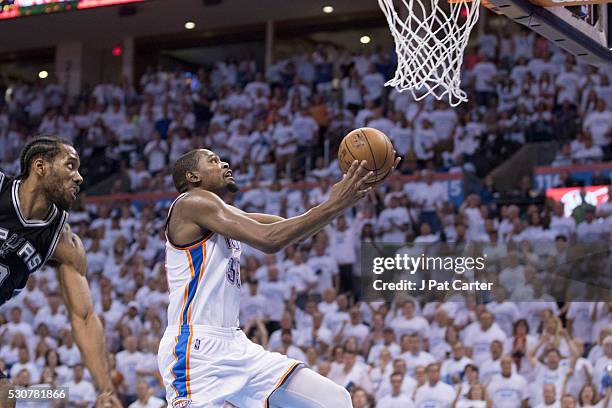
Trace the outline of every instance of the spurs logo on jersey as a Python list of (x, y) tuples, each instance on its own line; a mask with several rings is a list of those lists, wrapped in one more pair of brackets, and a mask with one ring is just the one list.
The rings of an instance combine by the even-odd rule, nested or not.
[[(166, 244), (166, 270), (170, 295), (170, 301), (168, 309), (168, 325), (206, 325), (220, 327), (238, 327), (240, 283), (240, 264), (241, 244), (236, 241), (215, 233), (210, 233), (200, 241), (188, 246), (180, 247), (173, 245), (168, 238)], [(186, 194), (182, 194), (174, 202), (169, 210), (168, 220), (172, 215), (172, 209), (175, 203)]]
[(19, 192), (20, 180), (9, 178), (0, 172), (0, 304), (5, 302), (20, 291), (24, 287), (30, 273), (34, 272), (42, 266), (52, 255), (57, 245), (62, 230), (67, 219), (68, 214), (64, 211), (59, 210), (56, 206), (52, 206), (45, 220), (29, 220), (23, 214), (19, 200)]
[(17, 249), (25, 240), (24, 238), (20, 238), (17, 234), (12, 234), (10, 238), (2, 238), (8, 236), (9, 231), (4, 229), (0, 228), (0, 239), (5, 239), (5, 241), (0, 248), (0, 258), (5, 258), (8, 254), (17, 250)]

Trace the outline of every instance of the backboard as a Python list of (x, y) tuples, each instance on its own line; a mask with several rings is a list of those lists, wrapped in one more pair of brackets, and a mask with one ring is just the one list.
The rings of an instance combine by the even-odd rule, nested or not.
[(514, 21), (527, 27), (553, 42), (557, 43), (560, 47), (573, 54), (578, 58), (590, 64), (599, 66), (612, 64), (612, 3), (588, 1), (550, 0), (489, 0), (490, 8), (499, 14), (503, 14)]

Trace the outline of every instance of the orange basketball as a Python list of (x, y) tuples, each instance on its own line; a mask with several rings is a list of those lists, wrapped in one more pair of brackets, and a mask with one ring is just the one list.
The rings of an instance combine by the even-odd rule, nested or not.
[(370, 183), (375, 183), (380, 181), (389, 175), (393, 166), (395, 159), (393, 145), (387, 136), (379, 130), (372, 128), (365, 127), (353, 130), (345, 136), (340, 145), (338, 153), (338, 159), (340, 168), (345, 174), (354, 160), (360, 161), (367, 160), (367, 169), (374, 172)]

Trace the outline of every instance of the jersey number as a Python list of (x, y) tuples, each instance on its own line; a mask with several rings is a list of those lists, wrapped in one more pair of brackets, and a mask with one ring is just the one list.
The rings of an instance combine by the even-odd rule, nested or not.
[(232, 256), (229, 260), (227, 269), (226, 273), (226, 277), (230, 284), (235, 285), (239, 288), (241, 287), (240, 276), (240, 259)]

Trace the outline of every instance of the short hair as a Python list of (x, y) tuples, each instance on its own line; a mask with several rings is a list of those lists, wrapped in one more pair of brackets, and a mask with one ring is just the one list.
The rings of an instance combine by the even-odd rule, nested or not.
[(178, 158), (175, 163), (173, 167), (172, 174), (173, 182), (176, 189), (179, 193), (183, 193), (188, 190), (188, 182), (185, 175), (188, 171), (193, 171), (197, 168), (199, 161), (199, 150), (191, 150)]
[(20, 153), (20, 173), (19, 178), (24, 179), (28, 177), (30, 173), (30, 168), (33, 160), (38, 157), (42, 157), (44, 160), (49, 161), (53, 160), (60, 152), (60, 146), (63, 145), (73, 146), (73, 144), (68, 140), (52, 136), (40, 136), (27, 143)]

